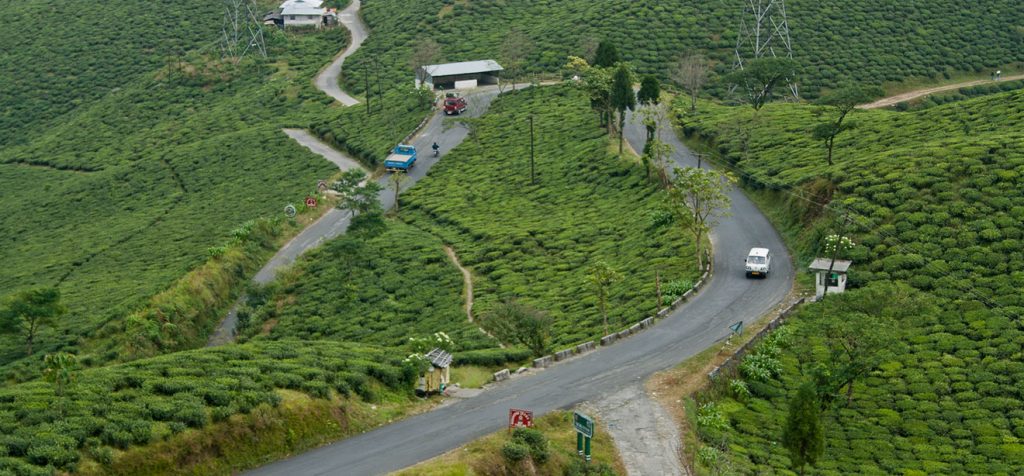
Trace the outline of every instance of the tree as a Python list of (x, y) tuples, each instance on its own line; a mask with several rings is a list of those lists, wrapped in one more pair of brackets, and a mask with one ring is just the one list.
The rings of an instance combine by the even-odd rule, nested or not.
[(621, 155), (623, 150), (624, 134), (624, 128), (626, 116), (626, 110), (633, 110), (636, 105), (636, 95), (633, 89), (632, 75), (628, 68), (625, 64), (620, 64), (616, 70), (613, 77), (611, 89), (611, 103), (614, 109), (618, 110), (619, 120), (619, 154)]
[(361, 169), (351, 169), (342, 173), (340, 179), (332, 184), (332, 188), (341, 194), (341, 201), (337, 204), (338, 208), (349, 211), (354, 216), (358, 214), (368, 214), (380, 211), (381, 206), (377, 195), (382, 189), (381, 185), (368, 179), (366, 172)]
[(854, 382), (899, 352), (904, 345), (901, 338), (900, 322), (923, 315), (934, 315), (935, 307), (921, 293), (903, 283), (877, 282), (855, 291), (834, 295), (821, 303), (822, 315), (810, 316), (804, 334), (813, 341), (818, 341), (827, 351), (828, 359), (817, 363), (813, 373), (818, 389), (819, 400), (824, 408), (831, 405), (837, 398), (841, 389), (845, 387), (847, 403), (852, 401)]
[(595, 67), (609, 68), (613, 67), (622, 60), (615, 46), (609, 41), (606, 40), (599, 43), (596, 50), (593, 63)]
[(545, 313), (512, 299), (500, 303), (488, 312), (483, 314), (479, 322), (484, 329), (502, 342), (518, 343), (529, 348), (534, 355), (539, 357), (545, 354), (549, 347), (550, 330), (554, 320)]
[(589, 269), (589, 279), (594, 288), (598, 298), (599, 307), (603, 320), (604, 334), (608, 335), (607, 300), (610, 286), (622, 279), (621, 275), (604, 261), (598, 261)]
[(441, 55), (441, 48), (439, 44), (431, 38), (424, 38), (420, 37), (417, 41), (409, 58), (409, 65), (414, 71), (417, 80), (422, 83), (425, 79), (425, 71), (421, 68), (435, 61)]
[(7, 333), (18, 333), (22, 335), (26, 346), (26, 355), (31, 355), (33, 351), (33, 344), (43, 326), (51, 325), (57, 317), (61, 316), (67, 312), (66, 307), (60, 302), (61, 296), (59, 291), (55, 288), (40, 288), (20, 292), (9, 298), (0, 315), (0, 330)]
[(659, 104), (661, 91), (658, 79), (652, 75), (647, 75), (642, 78), (640, 88), (636, 96), (637, 102), (642, 105), (655, 105)]
[(708, 77), (709, 65), (707, 60), (703, 55), (697, 54), (690, 54), (679, 59), (670, 73), (671, 78), (681, 86), (689, 93), (691, 100), (691, 110), (695, 112), (698, 98), (703, 85), (707, 82)]
[(800, 386), (795, 397), (791, 400), (782, 438), (783, 446), (789, 450), (791, 463), (794, 469), (802, 475), (807, 464), (814, 466), (824, 451), (824, 435), (819, 406), (813, 384), (807, 382)]
[(815, 139), (823, 141), (827, 149), (827, 165), (833, 165), (833, 149), (835, 138), (844, 131), (857, 127), (853, 122), (844, 122), (847, 115), (854, 111), (857, 105), (865, 103), (883, 94), (881, 88), (877, 87), (851, 86), (838, 89), (827, 94), (816, 102), (820, 105), (830, 107), (834, 113), (834, 118), (818, 125), (812, 130), (812, 134)]
[(672, 146), (660, 140), (659, 135), (659, 125), (667, 122), (667, 116), (666, 107), (661, 104), (653, 104), (640, 109), (637, 115), (647, 130), (647, 137), (641, 158), (645, 166), (649, 180), (650, 177), (650, 165), (654, 165), (658, 172), (661, 185), (665, 189), (669, 183), (669, 176), (665, 160), (673, 151)]
[(506, 34), (500, 47), (499, 56), (504, 64), (504, 71), (512, 81), (512, 89), (516, 90), (516, 83), (524, 70), (526, 59), (534, 51), (534, 43), (527, 35), (517, 28), (513, 27)]
[(399, 197), (402, 185), (406, 180), (408, 178), (406, 174), (401, 172), (393, 172), (389, 178), (389, 184), (390, 184), (394, 194), (394, 202), (395, 212), (398, 212), (400, 207), (399, 202)]
[(748, 61), (743, 69), (736, 70), (726, 76), (727, 82), (736, 86), (743, 90), (755, 111), (758, 110), (773, 98), (775, 88), (781, 83), (788, 81), (792, 81), (796, 74), (797, 64), (794, 60), (788, 58), (765, 57)]
[(591, 107), (598, 113), (601, 127), (607, 127), (608, 134), (611, 135), (612, 122), (611, 117), (613, 109), (611, 101), (611, 94), (612, 76), (608, 69), (591, 66), (581, 57), (570, 56), (565, 68), (568, 72), (579, 79), (575, 84), (586, 92), (590, 99)]
[(691, 168), (676, 168), (668, 195), (671, 208), (679, 221), (694, 235), (698, 269), (704, 268), (702, 240), (705, 234), (718, 223), (718, 219), (728, 215), (728, 209), (731, 203), (728, 193), (729, 186), (735, 181), (733, 177), (715, 170)]
[(62, 352), (52, 354), (47, 354), (44, 358), (44, 365), (43, 374), (44, 380), (54, 384), (55, 388), (55, 394), (59, 396), (63, 395), (65, 388), (73, 382), (75, 378), (74, 372), (77, 368), (77, 360), (74, 355)]

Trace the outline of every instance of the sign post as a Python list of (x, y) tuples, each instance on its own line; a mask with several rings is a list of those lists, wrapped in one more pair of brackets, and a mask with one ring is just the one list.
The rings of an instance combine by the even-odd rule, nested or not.
[(738, 322), (729, 326), (733, 334), (738, 334), (742, 333), (743, 325), (743, 321), (738, 321)]
[(517, 427), (533, 427), (533, 413), (530, 411), (518, 409), (509, 409), (509, 431)]
[(577, 452), (585, 457), (585, 461), (590, 462), (591, 458), (591, 441), (594, 431), (594, 423), (593, 419), (586, 415), (575, 411), (573, 417), (574, 427), (577, 432)]

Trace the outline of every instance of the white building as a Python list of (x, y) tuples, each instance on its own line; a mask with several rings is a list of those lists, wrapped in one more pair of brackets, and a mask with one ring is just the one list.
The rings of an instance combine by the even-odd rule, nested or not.
[(319, 28), (323, 24), (324, 10), (320, 6), (323, 2), (319, 0), (288, 0), (282, 4), (280, 14), (284, 27), (301, 26), (311, 26)]
[(432, 89), (455, 89), (474, 88), (481, 84), (497, 84), (499, 80), (498, 75), (503, 69), (495, 60), (481, 60), (475, 61), (429, 65), (422, 66), (418, 73), (414, 85), (418, 88), (423, 84)]
[[(829, 294), (844, 293), (847, 282), (847, 273), (852, 263), (851, 261), (837, 259), (833, 262), (830, 258), (816, 258), (808, 268), (816, 274), (816, 298), (821, 299), (825, 294), (826, 285)], [(828, 273), (831, 267), (831, 274)]]

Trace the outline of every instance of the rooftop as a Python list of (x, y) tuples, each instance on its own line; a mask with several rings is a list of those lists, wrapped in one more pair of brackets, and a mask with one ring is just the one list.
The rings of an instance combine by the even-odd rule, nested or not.
[[(829, 268), (832, 260), (829, 258), (816, 258), (809, 267), (809, 269), (817, 271), (819, 270), (823, 271), (827, 271)], [(853, 261), (846, 260), (842, 260), (836, 259), (833, 268), (833, 272), (843, 273), (847, 272)]]
[(321, 2), (313, 0), (290, 0), (282, 5), (282, 15), (311, 15), (309, 16), (323, 15), (324, 11), (318, 6)]
[(749, 253), (749, 256), (767, 256), (769, 252), (770, 251), (766, 248), (752, 248)]
[(480, 60), (476, 61), (428, 65), (422, 67), (431, 77), (458, 75), (500, 71), (504, 68), (494, 60)]
[(435, 348), (424, 356), (436, 367), (441, 368), (447, 368), (451, 363), (453, 358), (451, 354), (439, 348)]

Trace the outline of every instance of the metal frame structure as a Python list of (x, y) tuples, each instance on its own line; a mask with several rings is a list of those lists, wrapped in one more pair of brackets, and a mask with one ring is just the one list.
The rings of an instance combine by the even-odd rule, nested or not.
[[(777, 57), (781, 56), (792, 59), (792, 44), (784, 0), (744, 0), (744, 11), (740, 19), (740, 23), (736, 46), (734, 52), (735, 57), (734, 68), (742, 70), (744, 66), (744, 58), (753, 59), (761, 58), (766, 56)], [(799, 99), (799, 88), (795, 81), (787, 80), (791, 92), (794, 98)]]
[(225, 6), (224, 18), (222, 25), (221, 54), (223, 59), (229, 59), (236, 63), (244, 59), (246, 55), (252, 52), (266, 58), (267, 54), (262, 25), (256, 14), (257, 8), (254, 0), (224, 0)]

